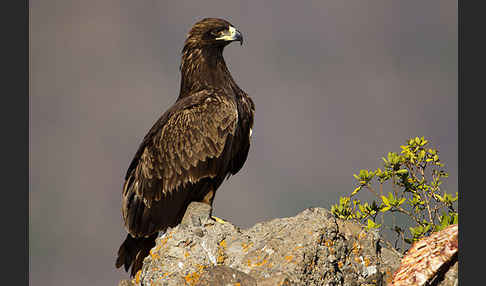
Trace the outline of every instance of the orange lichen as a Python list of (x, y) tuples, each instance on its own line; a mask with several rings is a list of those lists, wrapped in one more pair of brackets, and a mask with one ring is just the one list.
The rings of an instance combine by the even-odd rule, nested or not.
[(155, 248), (151, 249), (149, 253), (153, 260), (158, 259), (156, 258), (160, 258), (160, 257), (158, 253), (161, 247), (160, 245), (156, 246)]
[(192, 273), (191, 273), (185, 276), (184, 277), (185, 280), (187, 284), (191, 285), (195, 285), (199, 280), (200, 276), (200, 273), (196, 272)]
[(286, 260), (288, 261), (286, 262), (291, 262), (293, 260), (293, 256), (292, 255), (288, 255), (283, 258)]
[(263, 259), (263, 260), (257, 263), (253, 264), (253, 266), (258, 266), (256, 267), (262, 266), (268, 262), (268, 261), (267, 259)]
[(258, 255), (256, 259), (257, 262), (253, 263), (252, 262), (249, 258), (247, 261), (247, 266), (250, 267), (257, 267), (265, 265), (267, 262), (268, 264), (268, 259), (261, 259), (260, 255), (259, 257)]
[(226, 260), (227, 256), (225, 253), (225, 249), (227, 245), (225, 239), (223, 239), (219, 244), (219, 246), (217, 252), (217, 264), (224, 264), (225, 258)]
[(355, 255), (359, 255), (360, 245), (356, 242), (354, 242), (353, 245), (352, 249), (352, 253)]
[(364, 260), (364, 264), (366, 267), (370, 265), (371, 263), (369, 258), (367, 257), (365, 257)]
[(333, 245), (333, 241), (331, 240), (325, 240), (324, 245), (325, 243), (325, 246), (329, 247)]
[(329, 253), (332, 254), (336, 253), (335, 252), (334, 248), (330, 247), (329, 249)]
[(218, 265), (224, 264), (225, 258), (226, 260), (226, 255), (224, 253), (220, 253), (218, 250), (218, 254), (217, 261), (216, 261)]
[(366, 234), (367, 236), (366, 232), (362, 232), (358, 234), (358, 239), (360, 240), (366, 238)]
[(297, 251), (299, 249), (304, 247), (302, 246), (296, 246), (293, 250), (293, 251)]
[(227, 246), (225, 239), (223, 239), (219, 244), (221, 247), (226, 248)]
[(342, 268), (344, 265), (345, 264), (341, 261), (339, 261), (337, 265), (338, 265), (339, 268)]
[(249, 249), (249, 248), (253, 246), (253, 243), (251, 242), (247, 244), (246, 243), (242, 243), (241, 245), (243, 249), (243, 251), (247, 252)]
[(386, 279), (386, 283), (388, 284), (392, 282), (393, 278), (391, 271), (387, 269), (385, 272), (385, 276), (387, 277)]
[(198, 270), (194, 271), (196, 272), (188, 273), (188, 274), (184, 276), (184, 278), (187, 284), (191, 285), (195, 285), (199, 280), (203, 270), (206, 267), (203, 265), (198, 265)]
[(165, 245), (172, 236), (173, 235), (170, 235), (165, 237), (160, 241), (159, 246), (160, 244), (159, 248), (160, 250), (160, 247)]
[(151, 249), (150, 253), (150, 257), (151, 255), (152, 260), (156, 260), (156, 259), (160, 258), (160, 256), (158, 252), (153, 252)]

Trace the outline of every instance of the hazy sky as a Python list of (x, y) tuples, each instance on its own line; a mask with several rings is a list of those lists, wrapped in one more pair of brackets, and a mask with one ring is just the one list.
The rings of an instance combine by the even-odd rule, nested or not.
[(224, 56), (235, 80), (254, 100), (256, 107), (252, 146), (246, 163), (242, 170), (223, 184), (216, 194), (214, 214), (242, 227), (248, 227), (259, 221), (293, 215), (313, 205), (328, 208), (340, 197), (354, 190), (353, 174), (364, 168), (381, 168), (381, 157), (390, 151), (398, 151), (410, 136), (425, 136), (438, 149), (450, 175), (443, 186), (451, 193), (457, 192), (458, 154), (457, 1), (378, 0), (374, 1), (170, 1), (85, 0), (81, 1), (30, 1), (30, 285), (115, 285), (128, 274), (114, 268), (115, 255), (126, 234), (121, 217), (121, 189), (125, 172), (145, 133), (178, 96), (180, 54), (186, 34), (193, 23), (205, 17), (221, 17), (227, 19), (243, 33), (245, 45), (233, 44), (226, 48)]

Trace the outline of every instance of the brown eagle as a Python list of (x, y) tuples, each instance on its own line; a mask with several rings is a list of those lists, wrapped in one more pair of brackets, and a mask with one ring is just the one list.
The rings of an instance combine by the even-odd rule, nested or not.
[(158, 120), (143, 139), (126, 173), (122, 196), (122, 214), (128, 234), (118, 251), (116, 268), (123, 266), (132, 277), (141, 269), (143, 260), (154, 245), (158, 232), (179, 224), (190, 202), (195, 201), (202, 202), (212, 205), (216, 191), (225, 178), (235, 174), (240, 170), (246, 161), (250, 145), (251, 130), (253, 125), (254, 104), (250, 97), (236, 84), (225, 63), (223, 56), (224, 47), (234, 41), (244, 42), (240, 32), (226, 20), (214, 18), (206, 18), (194, 24), (187, 35), (182, 52), (180, 93), (175, 103)]

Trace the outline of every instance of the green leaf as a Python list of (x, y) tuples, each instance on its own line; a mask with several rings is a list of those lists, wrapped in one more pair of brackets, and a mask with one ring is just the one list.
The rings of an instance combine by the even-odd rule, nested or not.
[(388, 206), (390, 205), (390, 203), (387, 197), (383, 196), (381, 196), (383, 203)]
[(414, 238), (415, 237), (419, 235), (418, 234), (422, 233), (421, 232), (421, 228), (423, 227), (420, 226), (416, 226), (418, 227), (409, 227), (410, 232)]
[(377, 228), (381, 227), (381, 224), (377, 224), (370, 219), (368, 219), (367, 222), (367, 228), (369, 229), (373, 228)]
[(419, 154), (419, 158), (422, 159), (424, 158), (426, 154), (425, 150), (421, 150)]
[(452, 214), (452, 219), (453, 217), (452, 222), (451, 224), (458, 224), (458, 215), (459, 214), (456, 213)]
[(406, 169), (401, 169), (397, 171), (396, 170), (396, 174), (401, 175), (407, 174), (408, 172), (408, 170)]
[(406, 198), (404, 197), (401, 199), (400, 199), (397, 205), (398, 206), (399, 206), (405, 202), (406, 200)]
[(391, 209), (391, 206), (388, 205), (382, 208), (381, 209), (380, 211), (384, 213), (385, 212)]
[(354, 189), (354, 190), (351, 194), (351, 196), (353, 196), (359, 192), (361, 190), (362, 186), (358, 186), (358, 187)]
[(390, 205), (392, 205), (392, 206), (396, 204), (396, 200), (393, 194), (391, 193), (393, 192), (389, 192), (388, 195), (388, 200)]
[(361, 178), (365, 178), (366, 177), (368, 172), (366, 171), (368, 170), (362, 169), (361, 169), (359, 173), (359, 177)]
[(359, 210), (363, 213), (366, 214), (367, 214), (366, 207), (365, 206), (360, 204), (361, 205), (358, 205)]

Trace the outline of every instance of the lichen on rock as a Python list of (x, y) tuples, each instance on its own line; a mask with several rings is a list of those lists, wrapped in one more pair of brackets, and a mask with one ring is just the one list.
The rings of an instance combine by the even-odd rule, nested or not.
[(136, 285), (150, 286), (155, 285), (260, 285), (387, 285), (400, 264), (401, 255), (393, 249), (381, 244), (379, 234), (367, 232), (355, 223), (334, 218), (330, 212), (323, 208), (309, 208), (293, 217), (275, 219), (257, 224), (247, 229), (240, 229), (229, 222), (219, 223), (210, 217), (211, 210), (208, 205), (194, 202), (190, 204), (182, 221), (179, 225), (166, 231), (157, 238), (156, 245), (145, 259), (139, 281), (130, 281)]

